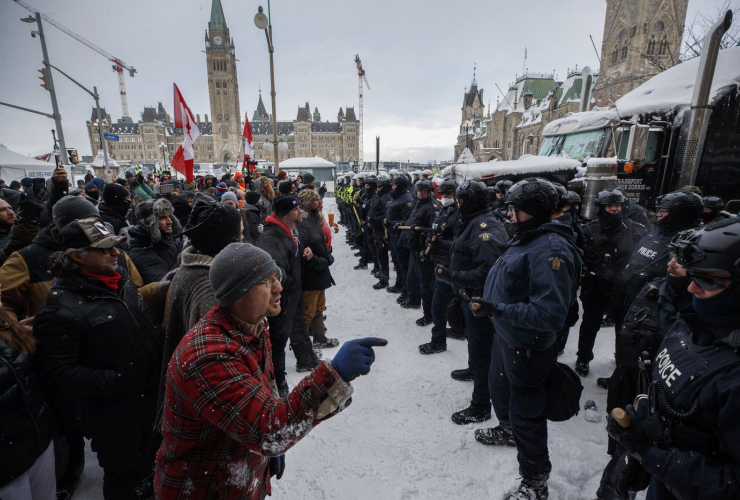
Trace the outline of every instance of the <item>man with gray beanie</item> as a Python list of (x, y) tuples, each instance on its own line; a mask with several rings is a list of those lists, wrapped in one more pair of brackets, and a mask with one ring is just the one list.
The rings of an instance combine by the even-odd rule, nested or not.
[(280, 479), (285, 469), (285, 452), (303, 438), (317, 425), (347, 407), (353, 390), (349, 382), (358, 376), (369, 373), (375, 357), (372, 347), (386, 345), (388, 341), (378, 338), (357, 339), (345, 343), (332, 361), (324, 360), (283, 399), (278, 395), (271, 355), (271, 336), (267, 318), (280, 312), (281, 270), (266, 252), (250, 244), (232, 243), (216, 256), (211, 264), (210, 281), (218, 304), (183, 338), (169, 364), (162, 429), (163, 440), (156, 459), (155, 496), (160, 499), (180, 498), (185, 491), (192, 498), (210, 498), (216, 490), (221, 498), (244, 498), (260, 500), (271, 494), (270, 477)]

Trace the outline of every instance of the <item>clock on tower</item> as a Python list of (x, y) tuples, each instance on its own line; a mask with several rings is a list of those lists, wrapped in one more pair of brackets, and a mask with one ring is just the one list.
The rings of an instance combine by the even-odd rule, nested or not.
[(214, 44), (218, 46), (222, 45), (222, 37), (217, 35), (217, 36), (214, 37)]

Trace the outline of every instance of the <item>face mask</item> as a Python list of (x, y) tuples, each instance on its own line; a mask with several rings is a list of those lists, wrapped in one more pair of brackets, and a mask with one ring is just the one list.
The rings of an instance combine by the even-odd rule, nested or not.
[(455, 203), (455, 199), (453, 198), (443, 198), (440, 200), (443, 207), (448, 207), (454, 204)]
[(698, 299), (695, 295), (693, 298), (693, 309), (701, 316), (725, 316), (732, 315), (734, 311), (737, 311), (738, 306), (733, 287), (734, 283), (720, 293), (712, 297), (704, 299)]

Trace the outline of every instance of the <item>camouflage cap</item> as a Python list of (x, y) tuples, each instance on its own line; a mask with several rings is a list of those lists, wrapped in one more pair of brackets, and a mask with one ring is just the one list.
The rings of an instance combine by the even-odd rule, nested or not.
[(65, 226), (60, 232), (60, 240), (65, 248), (90, 248), (106, 249), (114, 247), (118, 245), (125, 240), (125, 237), (117, 236), (103, 223), (96, 218), (87, 218), (73, 221)]

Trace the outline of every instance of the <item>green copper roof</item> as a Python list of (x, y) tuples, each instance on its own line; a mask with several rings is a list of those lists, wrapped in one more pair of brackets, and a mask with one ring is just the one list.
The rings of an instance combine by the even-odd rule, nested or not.
[(554, 79), (548, 78), (528, 78), (525, 83), (522, 94), (523, 95), (530, 93), (532, 94), (534, 100), (540, 100), (546, 97), (549, 93), (555, 89), (556, 83)]
[(222, 5), (220, 0), (213, 0), (212, 5), (211, 16), (209, 26), (209, 30), (225, 30), (226, 24)]
[(261, 115), (260, 115), (259, 111), (255, 110), (255, 111), (253, 115), (252, 121), (258, 121), (261, 119)]
[(558, 103), (562, 104), (566, 103), (570, 101), (580, 101), (581, 97), (582, 83), (582, 79), (578, 78), (573, 81), (573, 83), (563, 97), (559, 96)]

